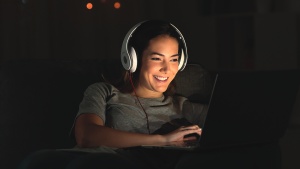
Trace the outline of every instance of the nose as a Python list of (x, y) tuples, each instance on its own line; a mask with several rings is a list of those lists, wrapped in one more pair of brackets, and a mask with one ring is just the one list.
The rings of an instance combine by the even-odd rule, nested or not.
[(167, 61), (163, 61), (161, 65), (161, 67), (160, 71), (166, 74), (166, 72), (167, 74), (170, 69), (170, 63), (166, 62)]

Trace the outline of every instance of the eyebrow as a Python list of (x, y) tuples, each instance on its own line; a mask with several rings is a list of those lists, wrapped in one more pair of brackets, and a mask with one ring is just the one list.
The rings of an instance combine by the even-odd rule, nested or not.
[[(152, 52), (151, 55), (155, 55), (164, 56), (163, 54), (155, 52)], [(173, 55), (170, 57), (175, 57), (180, 55), (178, 53)]]

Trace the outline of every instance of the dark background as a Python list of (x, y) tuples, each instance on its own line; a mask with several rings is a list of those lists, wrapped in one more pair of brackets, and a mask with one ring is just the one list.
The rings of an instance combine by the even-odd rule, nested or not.
[[(225, 70), (263, 70), (300, 69), (299, 43), (300, 21), (300, 0), (294, 0), (119, 0), (122, 8), (116, 9), (112, 6), (118, 0), (1, 0), (0, 53), (0, 69), (3, 62), (8, 60), (41, 59), (98, 59), (119, 58), (120, 51), (123, 38), (129, 29), (136, 23), (146, 19), (163, 19), (168, 20), (181, 30), (187, 43), (189, 58), (189, 63), (199, 63), (207, 69), (212, 71)], [(299, 95), (291, 118), (290, 127), (281, 142), (283, 155), (283, 168), (299, 168), (298, 161), (300, 154), (300, 100)], [(88, 2), (93, 3), (93, 7), (90, 11), (85, 7)]]
[[(136, 23), (146, 19), (167, 19), (181, 30), (187, 42), (189, 57), (189, 62), (198, 62), (210, 70), (231, 69), (278, 69), (299, 68), (299, 46), (298, 39), (300, 2), (296, 0), (191, 0), (187, 1), (181, 0), (120, 0), (121, 8), (116, 10), (112, 5), (118, 0), (1, 0), (1, 51), (0, 60), (31, 58), (41, 59), (46, 58), (67, 59), (114, 58), (119, 57), (121, 43), (127, 31)], [(94, 3), (91, 11), (85, 7), (88, 2)]]

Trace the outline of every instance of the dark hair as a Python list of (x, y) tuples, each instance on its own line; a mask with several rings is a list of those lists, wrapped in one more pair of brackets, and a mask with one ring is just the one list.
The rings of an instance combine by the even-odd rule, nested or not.
[[(168, 22), (160, 20), (149, 20), (144, 22), (135, 30), (130, 39), (129, 44), (128, 46), (132, 47), (135, 49), (137, 56), (137, 67), (136, 71), (132, 74), (132, 80), (134, 85), (136, 85), (137, 84), (141, 68), (142, 59), (142, 55), (145, 49), (148, 47), (150, 40), (161, 35), (167, 35), (176, 39), (179, 45), (178, 48), (178, 52), (180, 56), (181, 54), (181, 49), (183, 45), (180, 40), (180, 36), (173, 26)], [(133, 89), (130, 80), (130, 72), (123, 69), (124, 70), (122, 73), (122, 78), (117, 82), (111, 83), (116, 87), (122, 92), (129, 93), (133, 91)], [(176, 87), (174, 80), (173, 80), (168, 87), (167, 91), (163, 93), (166, 95), (173, 95), (175, 92), (175, 85)]]

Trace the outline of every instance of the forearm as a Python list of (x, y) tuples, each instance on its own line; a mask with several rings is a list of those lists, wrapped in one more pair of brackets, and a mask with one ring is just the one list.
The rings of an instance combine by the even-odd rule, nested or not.
[(151, 135), (147, 134), (135, 133), (124, 131), (118, 130), (104, 126), (103, 120), (96, 115), (91, 113), (89, 114), (84, 114), (79, 116), (76, 121), (75, 126), (75, 131), (74, 129), (76, 141), (79, 147), (92, 147), (105, 146), (119, 148), (138, 146), (142, 145), (159, 144), (164, 144), (170, 142), (179, 141), (183, 140), (185, 135), (194, 133), (201, 134), (201, 130), (198, 125), (183, 127), (181, 127), (167, 134), (161, 135)]
[(120, 148), (136, 146), (142, 145), (153, 144), (161, 143), (166, 142), (166, 139), (161, 135), (154, 135), (135, 133), (118, 130), (103, 126), (100, 125), (90, 124), (84, 127), (84, 129), (80, 128), (78, 132), (79, 133), (81, 133), (76, 136), (76, 139), (78, 146), (83, 147), (91, 147), (104, 146)]

